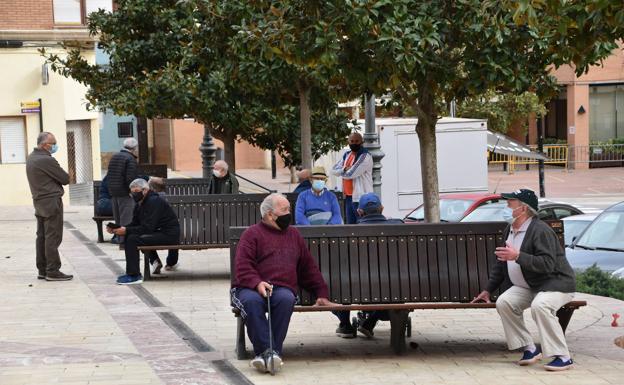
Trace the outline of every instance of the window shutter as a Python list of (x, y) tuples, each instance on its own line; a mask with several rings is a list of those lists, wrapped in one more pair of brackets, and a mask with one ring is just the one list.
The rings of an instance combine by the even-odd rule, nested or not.
[(81, 24), (82, 20), (81, 13), (81, 0), (54, 0), (54, 22), (58, 24), (58, 23), (62, 23)]
[(26, 149), (25, 128), (24, 119), (19, 117), (13, 117), (9, 118), (0, 118), (0, 146), (1, 164), (20, 163), (25, 163), (26, 159)]

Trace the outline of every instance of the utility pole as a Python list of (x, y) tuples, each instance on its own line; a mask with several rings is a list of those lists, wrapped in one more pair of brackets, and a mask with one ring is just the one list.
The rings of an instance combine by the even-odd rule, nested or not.
[(381, 149), (379, 141), (379, 136), (376, 130), (375, 119), (375, 94), (365, 94), (365, 132), (363, 136), (365, 149), (366, 147), (371, 154), (373, 159), (373, 185), (374, 191), (381, 199), (381, 186), (382, 182), (381, 177), (381, 160), (385, 155)]
[(214, 143), (212, 137), (210, 133), (210, 127), (208, 124), (204, 124), (204, 133), (203, 140), (199, 148), (201, 153), (202, 163), (202, 178), (209, 178), (212, 174), (212, 172), (216, 156), (216, 152), (217, 148)]
[[(541, 157), (538, 161), (539, 185), (539, 193), (541, 198), (545, 198), (545, 184), (544, 165), (544, 161)], [(544, 125), (544, 117), (540, 117), (537, 121), (537, 126), (538, 146), (537, 150), (540, 155), (543, 154), (543, 143), (544, 137), (543, 139)]]

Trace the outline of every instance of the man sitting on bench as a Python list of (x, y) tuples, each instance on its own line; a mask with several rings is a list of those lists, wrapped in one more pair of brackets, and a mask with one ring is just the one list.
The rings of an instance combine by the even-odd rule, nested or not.
[[(359, 218), (357, 224), (401, 224), (405, 223), (401, 219), (387, 218), (382, 214), (384, 208), (379, 197), (374, 193), (368, 193), (361, 196), (357, 212)], [(385, 310), (378, 310), (374, 311), (369, 311), (361, 312), (358, 316), (359, 320), (358, 331), (368, 338), (372, 338), (374, 334), (373, 330), (379, 320), (389, 320), (388, 312)]]
[[(575, 289), (575, 276), (553, 229), (537, 217), (538, 199), (532, 190), (522, 189), (515, 192), (501, 195), (502, 199), (507, 199), (507, 207), (503, 213), (505, 220), (511, 225), (506, 228), (507, 239), (505, 247), (497, 247), (495, 253), (499, 262), (493, 266), (487, 288), (476, 297), (473, 302), (483, 301), (490, 302), (490, 293), (501, 287), (510, 287), (496, 300), (496, 308), (501, 317), (509, 350), (522, 348), (524, 352), (518, 364), (523, 366), (536, 363), (541, 359), (543, 350), (544, 355), (554, 359), (544, 367), (549, 371), (558, 371), (570, 369), (573, 365), (562, 328), (556, 314), (561, 307), (572, 300)], [(536, 347), (524, 321), (523, 313), (529, 306), (541, 339), (541, 347)]]
[(140, 263), (139, 246), (160, 245), (173, 245), (178, 244), (180, 237), (180, 227), (176, 214), (168, 203), (156, 193), (150, 190), (147, 181), (139, 178), (131, 182), (130, 187), (132, 197), (137, 204), (135, 207), (132, 222), (126, 226), (117, 228), (107, 227), (107, 232), (126, 237), (125, 239), (126, 274), (117, 278), (117, 284), (138, 284), (143, 282), (143, 278), (140, 272)]
[[(292, 220), (289, 201), (281, 194), (274, 193), (266, 197), (260, 207), (262, 218), (261, 222), (248, 228), (242, 235), (236, 249), (232, 295), (232, 304), (240, 310), (240, 314), (246, 323), (248, 335), (253, 345), (255, 357), (249, 364), (261, 372), (266, 372), (271, 365), (278, 371), (282, 364), (282, 348), (296, 300), (296, 295), (299, 285), (317, 297), (316, 306), (334, 305), (328, 299), (329, 290), (304, 240), (297, 229), (288, 226)], [(274, 341), (270, 342), (269, 325), (265, 314), (269, 310), (271, 315), (271, 330)], [(267, 309), (266, 296), (270, 296), (271, 309)], [(268, 349), (272, 343), (273, 350)]]

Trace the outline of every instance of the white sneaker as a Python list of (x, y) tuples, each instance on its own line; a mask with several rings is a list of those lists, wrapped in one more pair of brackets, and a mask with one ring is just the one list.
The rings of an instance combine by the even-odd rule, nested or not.
[(264, 374), (267, 370), (267, 366), (265, 361), (263, 355), (257, 355), (255, 358), (250, 361), (250, 367), (254, 368), (258, 371)]
[(273, 352), (267, 356), (266, 365), (266, 372), (270, 372), (272, 367), (273, 368), (275, 373), (279, 372), (281, 369), (283, 365), (283, 361), (279, 355), (277, 353)]
[(159, 275), (161, 274), (161, 270), (163, 266), (161, 261), (160, 260), (159, 258), (152, 263), (150, 267), (150, 271), (152, 275)]

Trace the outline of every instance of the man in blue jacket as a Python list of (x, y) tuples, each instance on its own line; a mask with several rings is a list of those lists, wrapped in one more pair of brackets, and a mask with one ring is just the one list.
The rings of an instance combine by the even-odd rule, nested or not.
[(295, 210), (295, 221), (297, 225), (326, 224), (342, 224), (343, 222), (339, 204), (335, 194), (327, 190), (325, 186), (327, 175), (324, 167), (319, 166), (312, 168), (311, 175), (311, 179), (312, 187), (300, 193), (297, 200)]

